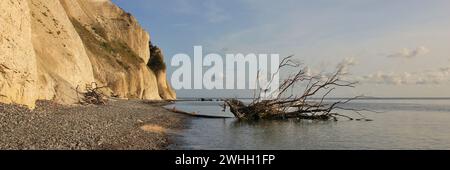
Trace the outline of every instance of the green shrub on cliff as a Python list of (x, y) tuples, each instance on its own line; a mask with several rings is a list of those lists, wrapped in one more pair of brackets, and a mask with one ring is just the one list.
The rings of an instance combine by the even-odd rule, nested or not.
[(164, 70), (166, 69), (166, 65), (164, 61), (164, 57), (162, 54), (161, 50), (156, 46), (152, 45), (151, 41), (150, 43), (150, 58), (148, 64), (147, 64), (150, 69), (156, 73), (157, 73), (162, 70)]
[(84, 44), (87, 48), (86, 49), (95, 55), (89, 55), (91, 61), (96, 60), (96, 61), (105, 62), (109, 63), (113, 69), (121, 68), (128, 69), (133, 68), (137, 68), (144, 62), (127, 44), (122, 41), (116, 39), (112, 40), (102, 40), (97, 38), (96, 34), (101, 37), (106, 38), (106, 32), (101, 26), (97, 25), (92, 26), (95, 33), (90, 31), (77, 20), (73, 18), (70, 18), (76, 30), (80, 36)]

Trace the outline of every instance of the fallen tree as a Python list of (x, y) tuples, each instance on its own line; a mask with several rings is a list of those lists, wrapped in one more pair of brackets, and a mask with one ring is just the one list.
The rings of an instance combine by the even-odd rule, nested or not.
[(211, 115), (199, 114), (196, 112), (188, 112), (181, 110), (179, 110), (175, 107), (171, 108), (164, 108), (168, 111), (175, 113), (182, 114), (194, 117), (205, 118), (233, 118), (228, 116)]
[[(76, 90), (80, 105), (90, 105), (92, 104), (95, 105), (105, 105), (108, 101), (108, 97), (102, 93), (101, 89), (108, 87), (98, 87), (96, 82), (93, 83), (89, 84), (86, 84), (84, 92), (80, 92), (79, 90), (79, 86), (77, 86)], [(81, 94), (81, 98), (80, 96)]]
[[(352, 120), (357, 120), (372, 121), (361, 114), (362, 110), (353, 109), (344, 107), (344, 105), (360, 97), (355, 97), (349, 99), (331, 102), (325, 102), (326, 98), (338, 87), (345, 88), (353, 88), (358, 82), (347, 81), (342, 79), (343, 75), (347, 74), (345, 64), (339, 64), (336, 70), (331, 74), (326, 74), (310, 75), (305, 68), (301, 68), (297, 73), (290, 76), (281, 83), (275, 96), (269, 99), (264, 99), (260, 96), (268, 90), (261, 87), (255, 91), (255, 95), (252, 101), (248, 104), (236, 99), (229, 99), (225, 100), (224, 111), (228, 106), (235, 117), (241, 120), (281, 119), (286, 119), (293, 118), (311, 120), (338, 120), (338, 116)], [(290, 67), (299, 68), (301, 65), (293, 61), (291, 56), (282, 60), (278, 72), (285, 67)], [(361, 118), (355, 118), (338, 113), (343, 110), (352, 111), (358, 114)], [(300, 85), (305, 86), (303, 91), (299, 94), (295, 94), (296, 88)]]

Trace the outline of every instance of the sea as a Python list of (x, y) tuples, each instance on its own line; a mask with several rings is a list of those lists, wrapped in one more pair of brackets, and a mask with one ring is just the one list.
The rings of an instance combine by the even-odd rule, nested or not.
[[(169, 148), (175, 150), (381, 150), (409, 150), (450, 149), (450, 99), (369, 99), (355, 100), (345, 106), (350, 108), (372, 110), (362, 112), (362, 116), (373, 121), (358, 121), (341, 118), (337, 121), (317, 121), (292, 119), (288, 120), (270, 120), (253, 122), (239, 121), (228, 111), (223, 111), (223, 102), (217, 101), (182, 101), (166, 107), (174, 107), (178, 109), (204, 115), (222, 116), (227, 118), (199, 118), (193, 117), (188, 119), (187, 128), (170, 136), (173, 143)], [(341, 114), (349, 115), (357, 118), (361, 116), (350, 111), (340, 111)]]

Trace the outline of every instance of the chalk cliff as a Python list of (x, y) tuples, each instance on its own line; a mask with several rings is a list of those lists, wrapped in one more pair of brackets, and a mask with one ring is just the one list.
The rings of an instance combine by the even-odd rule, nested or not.
[[(69, 104), (78, 102), (76, 90), (78, 86), (82, 89), (84, 85), (94, 82), (109, 88), (105, 90), (109, 95), (126, 98), (149, 99), (153, 100), (168, 99), (176, 99), (175, 93), (166, 81), (165, 66), (163, 70), (155, 69), (151, 66), (159, 68), (164, 65), (163, 59), (155, 66), (147, 63), (154, 60), (150, 56), (157, 56), (162, 58), (162, 50), (150, 50), (150, 36), (139, 24), (135, 18), (108, 0), (6, 0), (0, 2), (0, 64), (0, 102), (21, 104), (33, 107), (36, 100), (53, 100), (58, 103)], [(156, 53), (151, 55), (151, 51)]]
[(37, 68), (36, 57), (31, 40), (32, 40), (31, 19), (30, 10), (27, 2), (22, 0), (9, 0), (5, 1), (0, 1), (0, 81), (0, 101), (7, 103), (18, 103), (33, 106), (38, 95), (36, 91), (37, 89)]

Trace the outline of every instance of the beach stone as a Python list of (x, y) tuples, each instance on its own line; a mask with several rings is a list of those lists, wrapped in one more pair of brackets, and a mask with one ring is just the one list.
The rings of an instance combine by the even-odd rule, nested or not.
[[(89, 150), (130, 149), (134, 150), (165, 149), (169, 144), (167, 129), (179, 129), (184, 127), (185, 116), (169, 112), (160, 106), (151, 105), (138, 100), (120, 100), (109, 103), (106, 107), (84, 106), (74, 106), (58, 105), (54, 106), (54, 103), (47, 101), (38, 101), (35, 110), (30, 110), (22, 106), (10, 104), (0, 104), (0, 112), (5, 115), (0, 123), (0, 149), (39, 150), (53, 149), (62, 150)], [(109, 120), (117, 120), (109, 126), (105, 126)], [(27, 122), (29, 123), (14, 123), (17, 121)], [(26, 121), (34, 117), (33, 121)], [(137, 123), (141, 120), (146, 123)]]

